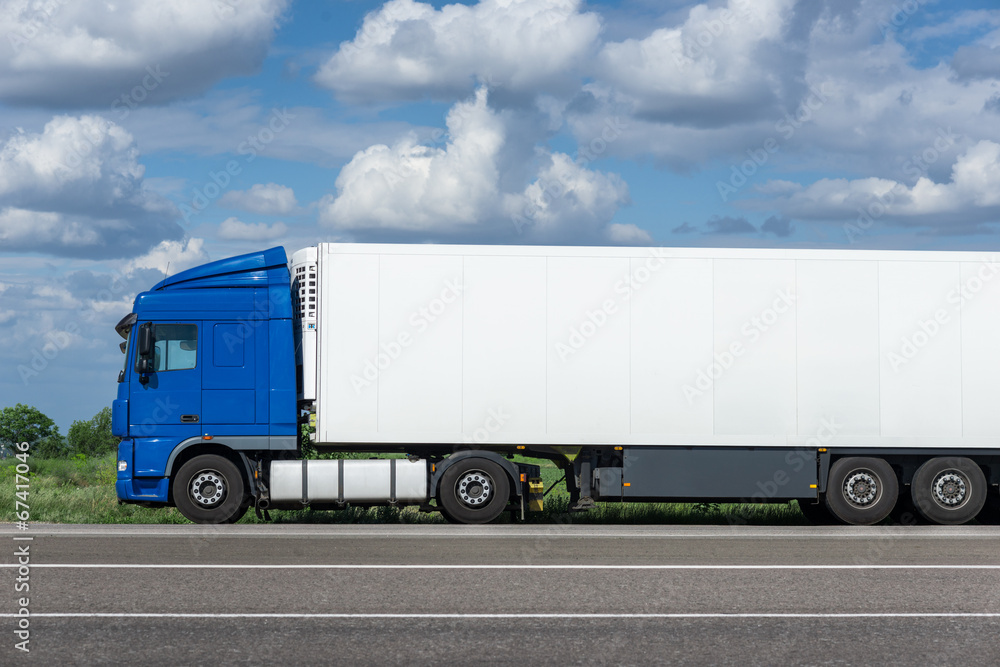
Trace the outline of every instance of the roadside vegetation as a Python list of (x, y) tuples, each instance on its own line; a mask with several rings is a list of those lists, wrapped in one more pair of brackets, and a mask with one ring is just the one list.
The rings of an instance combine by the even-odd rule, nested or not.
[[(15, 442), (30, 442), (28, 503), (31, 523), (87, 523), (184, 524), (189, 522), (174, 508), (155, 509), (118, 504), (115, 492), (117, 438), (111, 435), (111, 409), (105, 408), (88, 420), (75, 421), (64, 438), (49, 417), (32, 407), (20, 404), (0, 410), (0, 505), (1, 521), (13, 521), (15, 508), (16, 475), (19, 460), (13, 456)], [(569, 496), (561, 480), (563, 472), (548, 460), (522, 459), (540, 465), (547, 493), (543, 512), (526, 514), (526, 522), (534, 524), (645, 524), (802, 525), (808, 523), (794, 504), (750, 505), (746, 504), (604, 503), (589, 512), (569, 513)], [(271, 512), (272, 521), (280, 523), (445, 523), (438, 513), (421, 513), (415, 508), (349, 508), (340, 511), (288, 510)], [(367, 458), (371, 455), (319, 454), (307, 444), (303, 449), (309, 458), (335, 458), (341, 456)], [(252, 510), (239, 523), (262, 523)], [(505, 513), (497, 522), (509, 522), (513, 518)]]

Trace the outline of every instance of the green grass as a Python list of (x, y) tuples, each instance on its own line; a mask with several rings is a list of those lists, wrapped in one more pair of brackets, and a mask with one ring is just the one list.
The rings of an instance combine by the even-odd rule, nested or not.
[[(184, 524), (189, 522), (174, 508), (154, 509), (118, 504), (114, 489), (115, 473), (115, 456), (110, 454), (101, 458), (81, 459), (28, 459), (31, 470), (28, 501), (31, 522), (66, 523)], [(542, 477), (549, 494), (545, 497), (544, 512), (527, 514), (527, 522), (535, 524), (697, 524), (720, 525), (808, 525), (794, 504), (762, 504), (602, 503), (589, 512), (569, 512), (569, 496), (563, 483), (556, 484), (563, 473), (549, 461), (521, 459), (542, 465)], [(422, 523), (444, 523), (437, 513), (421, 513), (414, 507), (402, 508), (385, 507), (367, 508), (350, 507), (340, 511), (316, 511), (309, 509), (271, 512), (271, 516), (275, 523)], [(0, 462), (0, 520), (13, 522), (15, 507), (15, 458)], [(239, 523), (261, 523), (252, 510)], [(505, 513), (496, 521), (504, 523), (512, 521)]]

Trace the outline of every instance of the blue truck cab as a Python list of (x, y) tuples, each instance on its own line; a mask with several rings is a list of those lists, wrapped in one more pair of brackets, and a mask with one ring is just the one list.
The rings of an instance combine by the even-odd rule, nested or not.
[(237, 521), (252, 503), (255, 457), (276, 457), (299, 450), (295, 338), (289, 269), (284, 248), (278, 247), (206, 264), (171, 276), (136, 297), (132, 312), (115, 327), (124, 340), (125, 360), (113, 406), (113, 433), (120, 438), (116, 492), (120, 502), (153, 505), (175, 505), (189, 518), (206, 522)]

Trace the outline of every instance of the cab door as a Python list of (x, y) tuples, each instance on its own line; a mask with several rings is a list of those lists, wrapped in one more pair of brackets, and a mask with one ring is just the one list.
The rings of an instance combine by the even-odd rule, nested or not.
[[(148, 328), (151, 339), (151, 350), (144, 367), (141, 355), (137, 353), (130, 383), (129, 418), (130, 432), (134, 437), (171, 440), (175, 443), (184, 438), (201, 435), (202, 389), (202, 323), (198, 321), (140, 323), (136, 330), (141, 338), (143, 327)], [(136, 465), (137, 473), (140, 467), (137, 459)]]
[[(213, 425), (254, 425), (257, 419), (255, 383), (256, 375), (256, 342), (259, 326), (254, 322), (221, 322), (203, 321), (204, 351), (202, 377), (203, 388), (202, 409), (202, 423)], [(235, 429), (231, 428), (221, 430), (228, 433), (255, 434), (252, 429), (244, 428)]]

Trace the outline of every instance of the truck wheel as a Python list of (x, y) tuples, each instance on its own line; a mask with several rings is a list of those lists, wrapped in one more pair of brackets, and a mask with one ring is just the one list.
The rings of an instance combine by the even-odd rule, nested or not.
[(879, 458), (857, 457), (850, 457), (836, 460), (830, 468), (826, 498), (826, 504), (831, 513), (845, 523), (855, 525), (873, 525), (886, 518), (894, 507), (898, 494), (898, 481), (894, 472), (887, 462)]
[(441, 479), (438, 494), (438, 502), (443, 508), (442, 514), (450, 521), (467, 524), (477, 524), (488, 523), (501, 514), (508, 504), (510, 489), (507, 473), (497, 464), (483, 458), (468, 458), (457, 462), (446, 470)]
[(181, 514), (193, 522), (201, 524), (212, 524), (233, 523), (239, 520), (247, 510), (249, 504), (246, 500), (245, 483), (242, 474), (235, 464), (222, 456), (214, 455), (202, 455), (194, 458), (182, 465), (175, 477), (173, 484), (173, 496), (174, 502)]
[(915, 473), (911, 488), (913, 502), (920, 514), (933, 523), (945, 525), (957, 525), (966, 523), (977, 516), (985, 504), (988, 489), (985, 477), (980, 467), (970, 459), (962, 457), (948, 458), (939, 457), (926, 461)]
[(826, 508), (825, 500), (821, 499), (819, 503), (815, 503), (813, 499), (797, 499), (798, 508), (803, 515), (811, 524), (818, 525), (833, 525), (841, 522)]

